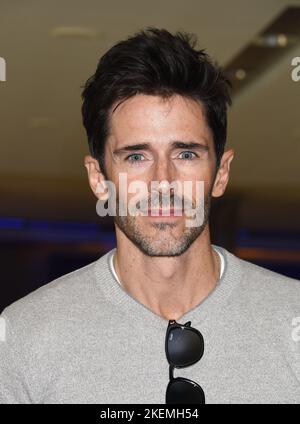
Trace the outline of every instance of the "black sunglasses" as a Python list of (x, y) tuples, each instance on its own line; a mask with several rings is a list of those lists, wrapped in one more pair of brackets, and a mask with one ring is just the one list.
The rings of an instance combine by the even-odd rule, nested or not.
[(165, 346), (166, 356), (169, 363), (169, 376), (170, 380), (167, 387), (166, 394), (166, 404), (184, 404), (188, 403), (195, 404), (205, 404), (205, 397), (202, 387), (195, 382), (186, 378), (173, 376), (174, 368), (185, 368), (199, 361), (203, 355), (204, 349), (204, 340), (202, 334), (196, 329), (190, 326), (192, 321), (189, 321), (185, 324), (180, 324), (173, 320), (169, 320), (165, 341)]

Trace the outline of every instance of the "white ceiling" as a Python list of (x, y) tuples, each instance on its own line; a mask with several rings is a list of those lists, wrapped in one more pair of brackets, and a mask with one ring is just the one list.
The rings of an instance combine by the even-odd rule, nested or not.
[[(56, 177), (69, 178), (73, 177), (86, 178), (86, 171), (83, 165), (83, 156), (88, 153), (86, 137), (81, 121), (81, 87), (89, 76), (94, 73), (99, 57), (117, 41), (146, 26), (164, 27), (169, 30), (187, 30), (197, 34), (200, 46), (205, 48), (223, 66), (236, 54), (285, 7), (291, 5), (300, 5), (300, 1), (272, 0), (229, 0), (225, 2), (213, 0), (194, 1), (190, 0), (141, 1), (57, 0), (40, 2), (36, 0), (16, 1), (0, 0), (0, 55), (7, 61), (7, 82), (0, 82), (1, 153), (0, 158), (0, 176), (9, 183), (10, 176), (23, 178)], [(299, 164), (300, 126), (299, 114), (300, 100), (300, 83), (293, 82), (290, 77), (292, 55), (300, 55), (300, 45), (236, 98), (229, 115), (228, 147), (234, 148), (236, 153), (232, 168), (231, 186), (279, 185), (286, 186), (299, 185), (300, 175)], [(84, 38), (56, 37), (52, 35), (53, 29), (62, 26), (77, 26), (90, 28), (96, 32), (97, 36)]]

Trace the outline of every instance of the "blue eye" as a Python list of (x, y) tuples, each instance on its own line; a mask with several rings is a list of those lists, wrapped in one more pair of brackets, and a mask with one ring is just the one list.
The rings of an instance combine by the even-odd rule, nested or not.
[[(180, 154), (182, 154), (185, 156), (181, 159), (186, 160), (190, 160), (197, 156), (194, 152), (186, 151), (185, 151)], [(192, 157), (188, 155), (190, 155), (195, 155)]]
[(126, 161), (127, 159), (128, 161), (133, 163), (134, 162), (139, 162), (142, 160), (138, 159), (144, 155), (140, 154), (134, 153), (136, 154), (132, 154), (126, 157)]

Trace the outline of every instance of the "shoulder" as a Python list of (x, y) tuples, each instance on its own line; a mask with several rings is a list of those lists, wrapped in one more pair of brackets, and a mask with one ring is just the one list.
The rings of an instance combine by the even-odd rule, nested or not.
[(273, 286), (275, 285), (284, 290), (296, 290), (297, 293), (300, 289), (300, 280), (289, 277), (278, 273), (264, 267), (256, 264), (244, 259), (240, 258), (235, 254), (220, 246), (215, 246), (222, 253), (227, 265), (231, 267), (239, 268), (240, 271), (244, 274), (244, 278), (251, 280), (252, 284), (256, 284), (263, 288), (270, 285)]
[(223, 248), (217, 246), (221, 251), (225, 259), (225, 267), (233, 268), (239, 271), (234, 275), (238, 275), (239, 279), (238, 289), (241, 296), (245, 295), (250, 301), (252, 300), (258, 306), (260, 305), (264, 308), (270, 308), (276, 310), (282, 310), (286, 309), (290, 311), (293, 309), (299, 313), (300, 297), (300, 281), (296, 279), (283, 275), (243, 259)]

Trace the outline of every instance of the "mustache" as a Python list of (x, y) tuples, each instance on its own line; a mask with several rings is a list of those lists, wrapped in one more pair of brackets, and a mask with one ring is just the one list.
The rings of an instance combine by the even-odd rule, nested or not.
[(147, 210), (152, 208), (157, 209), (169, 208), (180, 209), (184, 208), (184, 204), (187, 204), (194, 208), (196, 202), (192, 199), (185, 198), (180, 196), (172, 195), (165, 195), (161, 193), (157, 194), (152, 194), (151, 198), (145, 198), (137, 201), (136, 204), (137, 208), (141, 210)]

